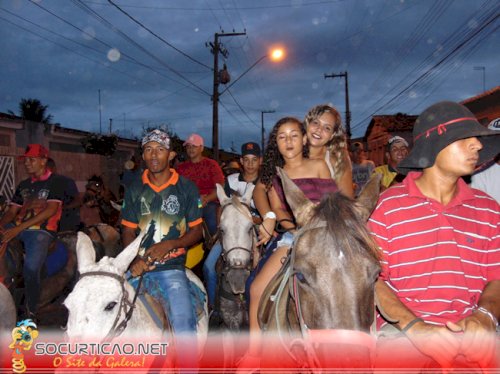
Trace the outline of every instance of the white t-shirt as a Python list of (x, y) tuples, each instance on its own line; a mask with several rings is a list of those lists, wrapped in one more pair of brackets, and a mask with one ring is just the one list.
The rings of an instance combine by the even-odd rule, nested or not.
[(471, 187), (481, 190), (485, 192), (494, 198), (495, 198), (498, 203), (500, 203), (500, 165), (497, 163), (495, 163), (490, 166), (480, 171), (472, 176), (471, 181)]

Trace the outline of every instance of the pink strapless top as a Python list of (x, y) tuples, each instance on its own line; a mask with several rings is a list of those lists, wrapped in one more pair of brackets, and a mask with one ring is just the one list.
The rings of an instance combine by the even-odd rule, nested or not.
[[(338, 187), (333, 179), (311, 178), (298, 178), (292, 180), (301, 190), (309, 200), (310, 200), (314, 203), (318, 203), (325, 194), (327, 194), (338, 191)], [(277, 176), (273, 181), (273, 185), (282, 203), (283, 207), (287, 209), (291, 214), (291, 211), (286, 201), (280, 179)]]

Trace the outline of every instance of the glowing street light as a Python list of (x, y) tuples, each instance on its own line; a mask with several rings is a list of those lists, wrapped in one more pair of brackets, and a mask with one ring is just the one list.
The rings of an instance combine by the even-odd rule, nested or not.
[(278, 62), (282, 60), (283, 59), (285, 55), (284, 50), (280, 48), (276, 48), (276, 49), (271, 50), (271, 52), (261, 57), (248, 68), (237, 78), (221, 92), (220, 91), (219, 96), (223, 94), (225, 92), (231, 87), (239, 80), (263, 60), (268, 57), (274, 62)]
[(277, 48), (272, 50), (270, 56), (271, 60), (276, 61), (281, 61), (284, 57), (285, 54), (283, 49), (279, 48)]
[(258, 64), (267, 57), (269, 57), (271, 61), (276, 62), (280, 61), (284, 58), (285, 54), (284, 50), (281, 48), (274, 48), (267, 54), (261, 57), (246, 70), (220, 93), (218, 91), (219, 81), (217, 67), (218, 67), (217, 58), (218, 54), (217, 50), (218, 50), (217, 38), (218, 34), (216, 34), (215, 47), (216, 45), (214, 57), (214, 92), (212, 98), (213, 112), (212, 135), (212, 145), (214, 158), (218, 163), (219, 159), (218, 124), (218, 105), (219, 97), (251, 70)]

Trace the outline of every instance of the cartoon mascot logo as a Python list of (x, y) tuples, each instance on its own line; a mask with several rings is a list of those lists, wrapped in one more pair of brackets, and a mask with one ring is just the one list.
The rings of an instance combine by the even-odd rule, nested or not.
[(13, 350), (12, 357), (12, 367), (14, 373), (24, 373), (26, 370), (26, 366), (24, 362), (24, 355), (23, 351), (28, 351), (31, 349), (33, 342), (39, 335), (36, 324), (30, 319), (26, 319), (17, 323), (17, 327), (12, 330), (12, 336), (13, 340), (9, 347)]

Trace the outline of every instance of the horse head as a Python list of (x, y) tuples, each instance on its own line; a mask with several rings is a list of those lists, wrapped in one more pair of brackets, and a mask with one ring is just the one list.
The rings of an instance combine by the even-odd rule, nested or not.
[(251, 202), (253, 189), (248, 188), (244, 196), (239, 197), (235, 194), (231, 197), (227, 196), (222, 186), (217, 183), (217, 195), (222, 208), (219, 229), (221, 243), (223, 248), (222, 255), (225, 265), (224, 272), (234, 294), (243, 294), (245, 289), (245, 282), (250, 273), (253, 257), (255, 241), (255, 237), (254, 226), (249, 206)]
[(79, 231), (76, 248), (80, 277), (73, 290), (65, 300), (64, 304), (69, 311), (67, 327), (67, 334), (70, 339), (81, 338), (92, 338), (103, 339), (110, 334), (125, 317), (125, 313), (130, 306), (135, 292), (125, 280), (124, 275), (130, 264), (137, 254), (144, 234), (142, 233), (126, 248), (115, 258), (104, 257), (96, 263), (94, 250), (91, 239), (84, 232)]
[(339, 193), (326, 195), (318, 205), (312, 203), (282, 170), (278, 169), (287, 201), (295, 216), (299, 229), (296, 235), (291, 260), (293, 277), (292, 282), (295, 298), (299, 300), (297, 310), (300, 324), (312, 330), (337, 329), (357, 330), (368, 332), (374, 316), (374, 285), (380, 270), (377, 248), (366, 228), (365, 224), (377, 201), (380, 183), (380, 177), (372, 178), (362, 191), (359, 198), (354, 201)]
[(85, 187), (87, 191), (95, 195), (99, 195), (102, 191), (104, 187), (104, 182), (101, 176), (94, 175), (89, 178)]

